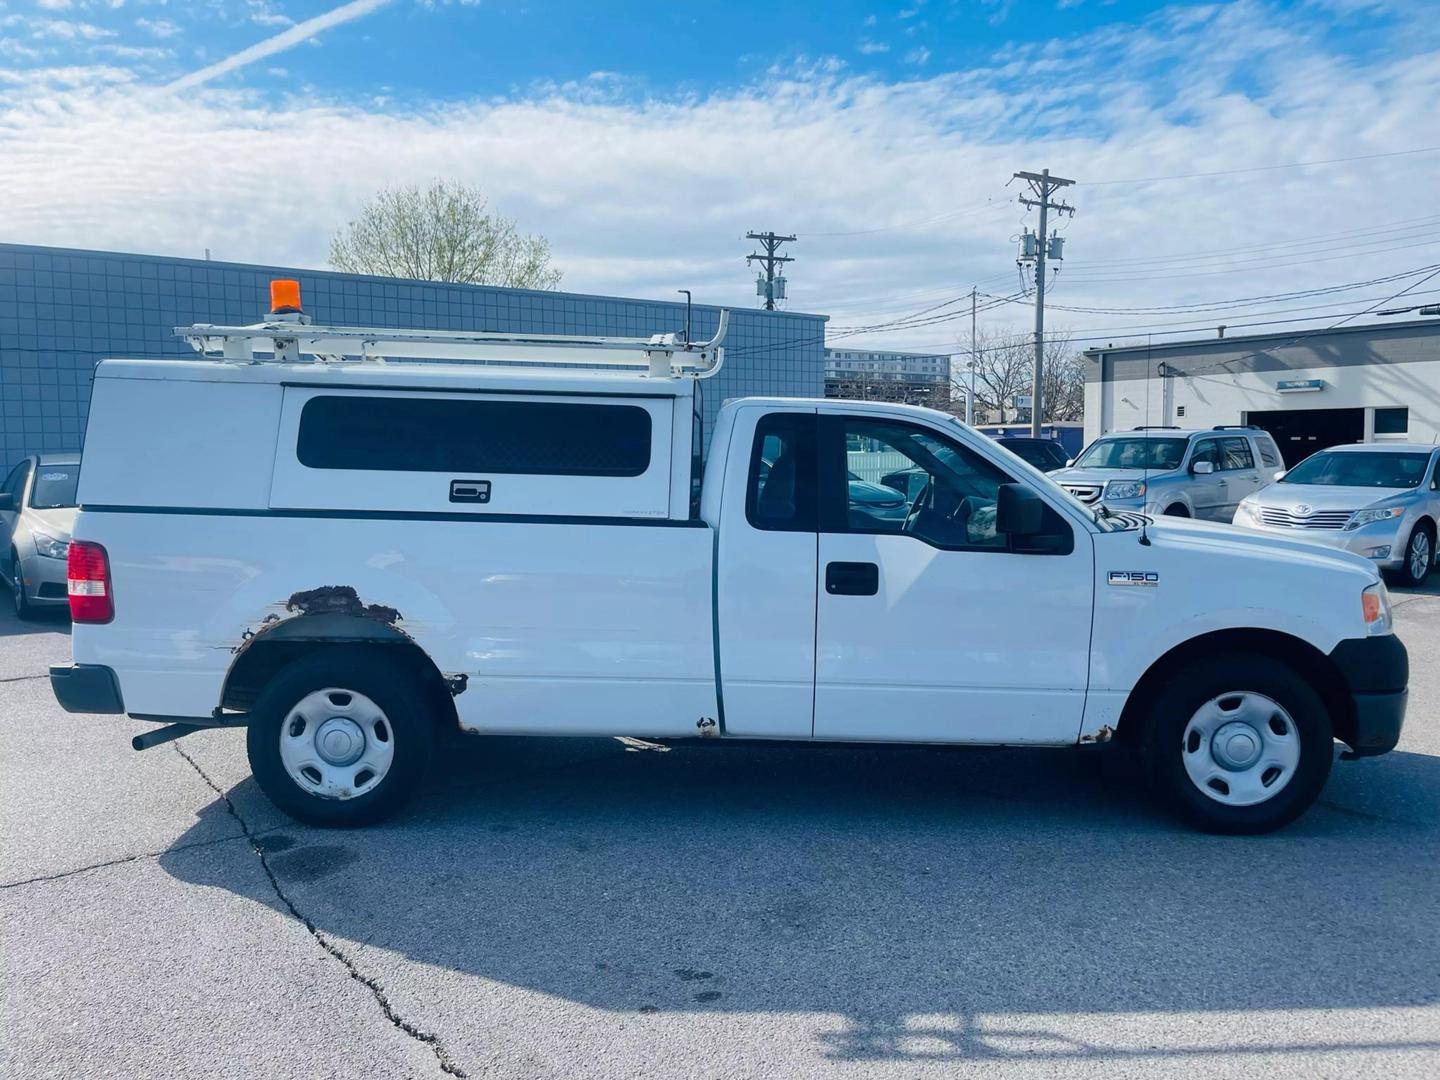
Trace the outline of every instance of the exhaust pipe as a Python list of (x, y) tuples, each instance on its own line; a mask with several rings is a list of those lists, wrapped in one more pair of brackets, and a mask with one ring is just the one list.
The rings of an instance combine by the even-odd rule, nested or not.
[(181, 723), (174, 723), (133, 737), (131, 741), (133, 750), (140, 751), (173, 741), (203, 729), (201, 726)]

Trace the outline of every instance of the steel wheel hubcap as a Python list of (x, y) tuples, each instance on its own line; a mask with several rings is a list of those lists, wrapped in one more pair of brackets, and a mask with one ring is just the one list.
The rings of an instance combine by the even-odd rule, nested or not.
[(1214, 697), (1196, 711), (1185, 728), (1181, 747), (1183, 764), (1190, 781), (1209, 798), (1226, 805), (1251, 806), (1271, 799), (1287, 786), (1297, 770), (1300, 759), (1300, 736), (1291, 715), (1274, 699), (1254, 691), (1238, 691)]
[(383, 710), (369, 697), (344, 688), (327, 688), (307, 694), (287, 713), (279, 734), (281, 759), (289, 776), (301, 789), (322, 798), (343, 800), (363, 795), (381, 783), (394, 761), (393, 731)]

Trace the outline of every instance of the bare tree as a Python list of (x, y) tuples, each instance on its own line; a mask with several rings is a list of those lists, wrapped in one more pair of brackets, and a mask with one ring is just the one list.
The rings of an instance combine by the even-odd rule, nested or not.
[[(1017, 396), (1030, 394), (1033, 387), (1034, 340), (1031, 334), (982, 330), (977, 337), (975, 360), (975, 422), (1002, 423), (1015, 421), (1021, 412), (1013, 403)], [(1069, 334), (1064, 331), (1053, 331), (1047, 335), (1042, 407), (1047, 421), (1083, 419), (1084, 402), (1084, 369), (1082, 356), (1073, 350)], [(972, 358), (967, 340), (957, 344), (952, 361), (952, 402), (961, 403), (970, 386), (968, 363)]]
[(492, 213), (480, 190), (440, 179), (424, 189), (416, 186), (383, 189), (331, 240), (330, 263), (336, 269), (347, 272), (436, 281), (493, 285), (516, 288), (555, 289), (563, 272), (550, 266), (549, 242), (541, 235), (520, 235), (514, 222)]

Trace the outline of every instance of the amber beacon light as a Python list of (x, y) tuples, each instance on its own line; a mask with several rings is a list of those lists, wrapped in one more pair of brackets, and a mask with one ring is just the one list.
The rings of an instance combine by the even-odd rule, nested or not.
[(278, 279), (270, 281), (271, 312), (278, 314), (302, 312), (299, 281), (291, 279)]

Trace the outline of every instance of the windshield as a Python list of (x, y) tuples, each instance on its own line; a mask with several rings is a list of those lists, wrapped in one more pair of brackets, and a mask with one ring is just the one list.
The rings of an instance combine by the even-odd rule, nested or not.
[(1289, 484), (1390, 488), (1415, 488), (1424, 477), (1429, 455), (1424, 453), (1349, 452), (1338, 453), (1320, 452), (1308, 458), (1286, 474), (1281, 482)]
[(29, 505), (35, 509), (49, 509), (76, 506), (76, 487), (78, 479), (78, 464), (45, 465), (41, 464), (38, 469), (33, 485)]
[(1178, 468), (1183, 460), (1188, 440), (1182, 438), (1118, 437), (1098, 440), (1085, 450), (1075, 463), (1076, 468), (1109, 469), (1143, 469), (1172, 470)]

